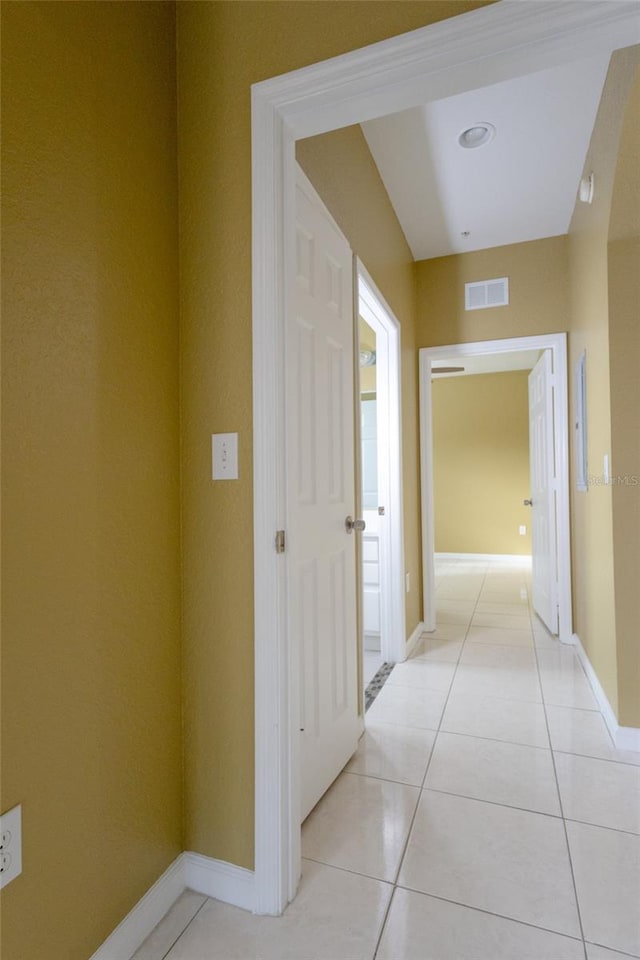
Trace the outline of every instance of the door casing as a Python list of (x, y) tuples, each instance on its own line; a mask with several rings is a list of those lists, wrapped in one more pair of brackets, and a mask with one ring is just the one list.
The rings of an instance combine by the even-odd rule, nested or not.
[(553, 381), (554, 441), (557, 507), (556, 530), (558, 589), (559, 639), (565, 643), (573, 643), (570, 538), (569, 435), (567, 352), (567, 337), (565, 333), (458, 344), (420, 349), (419, 356), (421, 479), (423, 580), (424, 612), (423, 618), (427, 632), (436, 628), (434, 564), (434, 528), (432, 399), (431, 378), (432, 364), (444, 360), (459, 360), (466, 357), (501, 354), (518, 351), (549, 350), (552, 357)]
[(640, 30), (635, 5), (615, 0), (596, 0), (585, 5), (544, 0), (531, 4), (503, 1), (259, 83), (252, 86), (252, 202), (254, 578), (255, 721), (255, 840), (254, 911), (263, 914), (279, 914), (295, 895), (300, 869), (300, 828), (291, 789), (298, 772), (294, 757), (295, 710), (298, 658), (295, 640), (287, 634), (286, 595), (288, 587), (287, 557), (275, 551), (275, 531), (286, 528), (286, 447), (283, 382), (286, 374), (284, 344), (285, 317), (291, 306), (295, 266), (295, 141), (482, 86), (639, 42)]

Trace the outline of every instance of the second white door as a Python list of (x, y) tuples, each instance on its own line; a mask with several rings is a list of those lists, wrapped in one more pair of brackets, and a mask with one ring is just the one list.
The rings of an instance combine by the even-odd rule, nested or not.
[(529, 375), (529, 431), (532, 529), (532, 597), (534, 609), (553, 635), (558, 633), (557, 544), (556, 515), (556, 479), (554, 444), (553, 405), (553, 381), (551, 351), (546, 349)]

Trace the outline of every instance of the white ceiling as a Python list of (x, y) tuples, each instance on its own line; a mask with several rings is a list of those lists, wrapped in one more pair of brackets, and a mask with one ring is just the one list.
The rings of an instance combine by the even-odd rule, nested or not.
[[(407, 111), (362, 123), (363, 132), (415, 259), (419, 260), (564, 234), (568, 229), (609, 61), (609, 53), (596, 58), (574, 62), (437, 101)], [(496, 126), (494, 141), (476, 149), (462, 149), (457, 140), (461, 131), (484, 120)], [(471, 231), (466, 239), (461, 236), (462, 231)]]
[(527, 351), (514, 351), (506, 353), (462, 357), (458, 356), (449, 358), (439, 358), (432, 363), (432, 373), (437, 372), (438, 368), (451, 366), (464, 367), (464, 372), (445, 374), (438, 374), (438, 380), (447, 377), (454, 377), (521, 370), (531, 370), (541, 355), (541, 350), (529, 350)]

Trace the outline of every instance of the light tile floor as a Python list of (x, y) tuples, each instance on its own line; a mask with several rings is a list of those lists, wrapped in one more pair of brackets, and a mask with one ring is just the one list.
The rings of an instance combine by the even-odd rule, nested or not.
[(438, 629), (424, 638), (408, 663), (397, 666), (367, 714), (367, 729), (356, 755), (305, 822), (303, 829), (303, 875), (299, 895), (281, 918), (257, 917), (187, 891), (135, 956), (135, 960), (440, 960), (615, 960), (640, 956), (640, 754), (615, 749), (590, 686), (573, 649), (559, 645), (530, 613), (530, 574), (525, 564), (455, 559), (440, 562), (437, 574)]

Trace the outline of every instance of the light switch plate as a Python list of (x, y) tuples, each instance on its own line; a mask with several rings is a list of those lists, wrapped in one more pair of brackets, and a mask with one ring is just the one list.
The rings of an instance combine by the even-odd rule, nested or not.
[(212, 434), (212, 479), (217, 480), (229, 480), (238, 479), (238, 433), (233, 433)]

